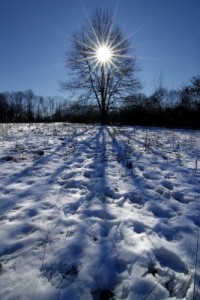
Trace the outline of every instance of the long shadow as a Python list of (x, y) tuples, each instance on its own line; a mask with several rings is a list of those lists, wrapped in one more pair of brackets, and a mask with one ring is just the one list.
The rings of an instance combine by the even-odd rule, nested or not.
[[(106, 129), (110, 137), (113, 141), (113, 151), (116, 155), (120, 154), (120, 160), (118, 160), (118, 163), (121, 164), (122, 168), (124, 169), (124, 173), (128, 175), (129, 178), (132, 182), (133, 187), (133, 191), (126, 194), (131, 198), (134, 203), (134, 198), (135, 197), (131, 197), (131, 193), (134, 194), (138, 193), (141, 197), (146, 202), (149, 197), (153, 198), (152, 197), (152, 195), (150, 191), (149, 192), (145, 191), (147, 190), (144, 186), (144, 180), (140, 178), (138, 178), (134, 173), (134, 168), (133, 170), (134, 165), (129, 168), (128, 162), (129, 164), (129, 159), (128, 159), (125, 157), (123, 157), (124, 149), (118, 141), (116, 137), (115, 136), (113, 140), (113, 136), (112, 133), (108, 127), (106, 127)], [(155, 195), (155, 199), (159, 200), (160, 199), (159, 195)], [(137, 203), (137, 196), (135, 200), (136, 201), (135, 203)], [(143, 205), (144, 203), (144, 202), (142, 203)]]
[[(97, 134), (88, 141), (88, 144), (96, 143), (94, 154), (97, 155), (93, 160), (93, 174), (90, 175), (90, 192), (92, 192), (92, 197), (83, 197), (81, 201), (84, 207), (81, 211), (80, 218), (84, 225), (73, 241), (74, 247), (71, 245), (68, 246), (72, 253), (71, 258), (73, 266), (75, 264), (74, 259), (79, 266), (80, 264), (80, 274), (84, 277), (84, 262), (82, 259), (82, 254), (88, 251), (88, 256), (92, 255), (93, 259), (90, 268), (88, 270), (96, 284), (96, 288), (94, 288), (92, 292), (94, 299), (110, 299), (117, 284), (119, 284), (121, 279), (120, 276), (127, 268), (126, 264), (118, 260), (117, 255), (113, 255), (117, 252), (117, 244), (114, 240), (113, 232), (111, 233), (112, 228), (114, 232), (119, 227), (120, 222), (113, 213), (109, 210), (109, 202), (107, 202), (107, 189), (110, 183), (107, 176), (108, 161), (109, 155), (107, 148), (113, 136), (112, 135), (109, 128), (105, 126), (101, 126), (98, 130)], [(138, 180), (131, 176), (134, 190), (137, 186), (137, 192), (144, 196), (144, 191), (140, 183), (138, 186)], [(117, 149), (122, 152), (122, 149), (120, 144), (117, 140), (113, 146), (113, 151), (117, 151)], [(96, 174), (95, 174), (100, 169), (101, 173), (97, 184), (94, 179)], [(90, 243), (95, 246), (95, 253), (90, 252)], [(77, 247), (75, 245), (81, 240), (81, 247), (77, 252)], [(124, 159), (120, 163), (124, 169), (126, 166)], [(148, 193), (146, 193), (145, 197), (149, 197)], [(79, 251), (79, 257), (75, 254)], [(129, 191), (126, 195), (130, 196)], [(89, 226), (91, 229), (88, 233)], [(138, 256), (134, 259), (137, 260)], [(94, 231), (92, 229), (94, 225)]]
[[(88, 126), (85, 130), (74, 135), (68, 137), (61, 141), (61, 142), (56, 148), (53, 152), (40, 158), (36, 158), (33, 162), (31, 166), (29, 166), (17, 173), (6, 179), (5, 182), (6, 191), (9, 191), (9, 187), (13, 184), (23, 182), (23, 179), (33, 175), (33, 172), (39, 168), (39, 167), (44, 170), (53, 157), (63, 149), (64, 149), (69, 142), (71, 144), (76, 143), (76, 139), (82, 136), (90, 131), (92, 127)], [(33, 196), (33, 191), (39, 191), (38, 181), (38, 177), (36, 183), (31, 185), (25, 190), (17, 194), (17, 200), (15, 200), (15, 196), (11, 201), (8, 201), (6, 196), (1, 195), (1, 215), (5, 214), (9, 210), (17, 203), (21, 202), (29, 196)], [(52, 182), (56, 180), (59, 175), (63, 173), (66, 168), (66, 163), (62, 165), (58, 165), (60, 166), (52, 173), (46, 179), (41, 177), (41, 184), (46, 186), (51, 184)], [(67, 157), (66, 162), (69, 160), (69, 157)], [(45, 193), (44, 196), (45, 199)]]
[[(91, 293), (94, 299), (108, 299), (112, 296), (115, 285), (118, 283), (118, 274), (116, 271), (121, 271), (121, 267), (118, 266), (117, 258), (113, 254), (115, 251), (116, 246), (109, 235), (111, 229), (119, 223), (119, 222), (109, 209), (109, 205), (106, 201), (106, 197), (105, 193), (109, 183), (106, 176), (107, 160), (107, 150), (106, 129), (104, 126), (100, 126), (95, 136), (88, 140), (86, 145), (90, 146), (90, 155), (93, 154), (92, 163), (90, 157), (90, 171), (88, 189), (88, 193), (77, 201), (81, 204), (76, 211), (76, 216), (78, 215), (77, 227), (78, 227), (76, 234), (73, 236), (71, 241), (69, 240), (66, 247), (61, 250), (61, 255), (60, 259), (57, 263), (57, 271), (65, 274), (65, 278), (59, 286), (60, 291), (63, 283), (64, 287), (69, 280), (69, 273), (76, 270), (73, 280), (78, 282), (79, 278), (87, 278), (90, 273), (90, 278), (93, 282), (93, 287)], [(65, 217), (67, 218), (71, 218), (70, 214)]]
[(78, 133), (72, 136), (68, 137), (61, 141), (61, 142), (54, 151), (49, 154), (35, 160), (34, 160), (32, 165), (22, 170), (21, 173), (14, 174), (12, 177), (7, 179), (6, 185), (9, 184), (13, 184), (11, 183), (16, 182), (16, 179), (19, 180), (23, 177), (28, 175), (30, 171), (31, 173), (35, 167), (36, 168), (38, 165), (42, 165), (42, 167), (43, 167), (50, 162), (52, 158), (55, 154), (59, 153), (60, 150), (64, 148), (67, 143), (73, 143), (76, 138), (80, 137), (90, 131), (92, 127), (88, 127), (85, 131)]

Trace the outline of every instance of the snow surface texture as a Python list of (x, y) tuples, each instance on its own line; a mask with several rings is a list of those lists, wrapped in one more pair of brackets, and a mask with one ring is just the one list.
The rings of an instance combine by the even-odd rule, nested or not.
[(90, 126), (74, 124), (0, 124), (0, 299), (74, 300), (141, 299), (200, 299), (200, 262), (198, 245), (199, 241), (200, 211), (200, 172), (198, 164), (200, 159), (200, 132), (192, 131), (129, 127)]

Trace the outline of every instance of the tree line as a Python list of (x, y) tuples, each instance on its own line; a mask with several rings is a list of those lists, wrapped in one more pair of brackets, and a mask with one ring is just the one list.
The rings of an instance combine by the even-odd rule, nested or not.
[(47, 97), (39, 96), (35, 95), (33, 91), (31, 89), (24, 91), (8, 92), (4, 92), (0, 93), (0, 122), (36, 122), (51, 121), (57, 115), (59, 111), (66, 101), (58, 97)]
[(120, 120), (123, 124), (138, 125), (158, 126), (173, 127), (183, 127), (200, 129), (200, 76), (194, 76), (191, 80), (189, 84), (179, 89), (168, 90), (161, 85), (157, 88), (155, 90), (152, 95), (148, 97), (144, 94), (141, 93), (130, 96), (126, 98), (122, 109), (119, 113)]
[[(109, 110), (107, 122), (111, 124), (123, 124), (130, 125), (153, 126), (178, 127), (196, 128), (200, 130), (200, 76), (194, 76), (191, 80), (189, 84), (179, 89), (168, 90), (161, 84), (155, 89), (152, 95), (148, 96), (140, 92), (136, 92), (131, 95), (127, 96), (121, 98), (121, 102), (115, 107), (113, 107)], [(26, 91), (8, 92), (0, 93), (0, 122), (69, 122), (92, 123), (97, 123), (101, 122), (101, 117), (98, 106), (77, 101), (70, 102), (68, 99), (64, 99), (60, 97), (49, 97), (37, 96), (31, 89)]]

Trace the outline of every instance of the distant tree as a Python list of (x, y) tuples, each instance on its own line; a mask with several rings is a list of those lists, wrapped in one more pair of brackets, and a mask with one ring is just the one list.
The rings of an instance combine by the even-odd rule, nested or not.
[(164, 105), (168, 108), (174, 108), (179, 104), (180, 98), (180, 91), (175, 89), (172, 89), (168, 91), (166, 97), (166, 105)]
[(192, 96), (194, 103), (196, 109), (200, 110), (200, 75), (196, 76), (194, 76), (191, 81), (191, 90)]
[(35, 107), (35, 111), (36, 119), (37, 121), (41, 121), (43, 118), (43, 109), (44, 97), (42, 96), (37, 96), (36, 104)]
[(14, 112), (13, 116), (13, 120), (18, 122), (22, 122), (24, 120), (25, 116), (25, 101), (24, 92), (22, 91), (16, 91), (18, 92), (11, 93), (10, 98), (11, 102), (11, 106), (12, 106)]
[(149, 109), (151, 110), (160, 111), (166, 104), (166, 100), (168, 91), (167, 90), (164, 85), (164, 69), (161, 69), (158, 77), (154, 82), (154, 91), (152, 95), (150, 96), (148, 100), (149, 104)]
[(181, 109), (185, 110), (183, 111), (188, 111), (192, 109), (192, 91), (190, 86), (187, 86), (183, 87), (180, 93), (180, 105), (179, 105)]
[(61, 83), (62, 88), (70, 90), (78, 95), (80, 100), (87, 101), (95, 101), (97, 104), (100, 111), (102, 123), (106, 123), (107, 115), (110, 108), (117, 105), (118, 100), (126, 95), (133, 94), (140, 85), (138, 80), (135, 77), (135, 73), (138, 69), (136, 62), (136, 57), (133, 55), (130, 42), (119, 27), (114, 22), (112, 14), (109, 11), (100, 9), (96, 9), (92, 16), (80, 30), (73, 33), (72, 36), (72, 45), (71, 50), (66, 53), (66, 67), (71, 71), (69, 74), (69, 79), (65, 82)]
[(158, 87), (150, 97), (149, 96), (148, 102), (148, 106), (149, 110), (160, 111), (164, 105), (165, 104), (164, 101), (166, 97), (167, 93), (167, 90), (163, 87)]
[(193, 76), (193, 78), (191, 80), (192, 86), (200, 98), (200, 75), (196, 75), (198, 76)]
[(200, 105), (200, 76), (193, 76), (193, 78), (191, 80), (189, 85), (185, 85), (181, 90), (180, 95), (180, 107), (184, 109), (185, 110), (196, 110)]
[(129, 110), (140, 110), (144, 109), (145, 105), (146, 102), (148, 98), (147, 97), (144, 93), (135, 93), (135, 94), (127, 96), (123, 99), (123, 105), (122, 107)]
[(30, 122), (31, 121), (34, 119), (34, 107), (35, 103), (34, 102), (36, 98), (36, 97), (33, 92), (33, 91), (29, 89), (30, 90), (28, 90), (24, 92), (24, 96), (26, 104), (25, 103), (26, 107), (26, 120)]
[(6, 95), (4, 93), (0, 93), (0, 122), (4, 122), (7, 121), (8, 114), (9, 108), (8, 101), (7, 103)]

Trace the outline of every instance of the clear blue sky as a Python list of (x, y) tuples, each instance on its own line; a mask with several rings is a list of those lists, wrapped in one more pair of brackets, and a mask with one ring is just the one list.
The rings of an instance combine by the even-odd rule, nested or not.
[(127, 35), (132, 34), (130, 38), (135, 49), (135, 53), (142, 71), (138, 73), (138, 77), (143, 81), (144, 91), (148, 94), (152, 92), (161, 70), (163, 71), (165, 86), (169, 88), (179, 88), (194, 75), (200, 74), (200, 0), (0, 0), (0, 92), (22, 90), (30, 88), (37, 94), (45, 96), (67, 96), (67, 93), (59, 92), (59, 81), (66, 80), (66, 70), (64, 66), (64, 52), (70, 45), (69, 37), (75, 28), (79, 28), (86, 21), (86, 12), (90, 15), (97, 6), (109, 8), (116, 12), (116, 21)]

